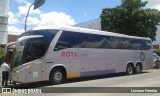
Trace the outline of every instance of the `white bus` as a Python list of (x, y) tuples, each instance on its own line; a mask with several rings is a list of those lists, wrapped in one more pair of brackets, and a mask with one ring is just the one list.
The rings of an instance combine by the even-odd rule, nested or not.
[(124, 35), (116, 33), (102, 31), (80, 28), (70, 27), (43, 26), (45, 27), (38, 27), (34, 29), (21, 34), (19, 38), (16, 42), (16, 47), (12, 59), (12, 69), (11, 76), (14, 82), (19, 82), (24, 83), (42, 81), (49, 81), (53, 84), (57, 84), (62, 83), (65, 79), (72, 78), (91, 76), (109, 74), (114, 73), (125, 72), (128, 74), (140, 73), (142, 69), (143, 70), (150, 69), (153, 65), (152, 61), (153, 57), (152, 46), (152, 41), (148, 38), (139, 37)]

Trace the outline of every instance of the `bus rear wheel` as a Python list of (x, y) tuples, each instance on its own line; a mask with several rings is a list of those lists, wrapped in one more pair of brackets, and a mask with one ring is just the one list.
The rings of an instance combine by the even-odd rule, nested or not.
[(142, 69), (140, 64), (137, 64), (135, 70), (137, 74), (141, 73)]
[(134, 72), (134, 67), (130, 64), (128, 64), (126, 69), (126, 73), (129, 75), (132, 75)]
[(61, 69), (60, 68), (56, 68), (52, 70), (50, 76), (49, 80), (51, 84), (59, 84), (63, 82), (64, 80), (64, 75)]

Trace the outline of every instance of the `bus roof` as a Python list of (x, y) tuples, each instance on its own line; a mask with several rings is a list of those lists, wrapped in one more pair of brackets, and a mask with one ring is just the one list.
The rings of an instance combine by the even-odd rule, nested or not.
[(152, 40), (150, 38), (144, 37), (133, 36), (122, 34), (112, 32), (104, 31), (90, 29), (84, 28), (75, 27), (71, 26), (57, 26), (52, 25), (48, 26), (42, 26), (34, 28), (33, 30), (38, 30), (49, 29), (62, 30), (69, 31), (74, 32), (72, 31), (77, 32), (86, 33), (93, 34), (106, 35), (110, 36), (123, 37), (130, 38), (141, 39)]

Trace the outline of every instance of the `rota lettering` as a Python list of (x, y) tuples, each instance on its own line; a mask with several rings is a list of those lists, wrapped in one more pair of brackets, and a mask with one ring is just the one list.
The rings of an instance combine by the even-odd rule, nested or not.
[(78, 53), (76, 52), (62, 52), (61, 55), (63, 57), (78, 57)]

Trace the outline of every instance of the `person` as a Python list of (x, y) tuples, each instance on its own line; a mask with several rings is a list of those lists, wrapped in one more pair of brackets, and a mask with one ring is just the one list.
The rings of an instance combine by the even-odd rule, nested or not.
[[(4, 61), (2, 65), (1, 64), (2, 76), (2, 86), (8, 86), (8, 81), (9, 71), (10, 69), (8, 64)], [(5, 84), (4, 85), (4, 83), (5, 83)]]

